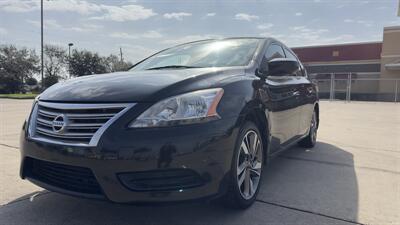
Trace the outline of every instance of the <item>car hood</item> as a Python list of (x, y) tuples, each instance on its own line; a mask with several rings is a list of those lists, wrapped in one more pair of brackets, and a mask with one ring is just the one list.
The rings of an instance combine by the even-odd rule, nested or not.
[(152, 70), (142, 71), (134, 71), (94, 75), (86, 76), (72, 79), (54, 85), (49, 88), (40, 95), (40, 101), (65, 102), (153, 102), (166, 97), (174, 95), (174, 93), (182, 93), (187, 91), (212, 87), (218, 84), (218, 81), (233, 75), (243, 75), (244, 69), (203, 68), (197, 69)]

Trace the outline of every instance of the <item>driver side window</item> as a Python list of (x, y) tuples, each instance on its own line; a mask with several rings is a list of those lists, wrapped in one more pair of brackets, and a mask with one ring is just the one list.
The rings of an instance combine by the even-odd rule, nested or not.
[(269, 46), (265, 54), (265, 59), (268, 61), (275, 58), (285, 58), (285, 55), (283, 50), (282, 47), (276, 44), (273, 44)]

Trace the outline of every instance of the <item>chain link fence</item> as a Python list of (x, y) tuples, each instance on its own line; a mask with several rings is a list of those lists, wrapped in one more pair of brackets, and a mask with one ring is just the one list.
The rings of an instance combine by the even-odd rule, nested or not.
[(330, 73), (328, 74), (308, 74), (315, 84), (316, 83), (319, 89), (319, 97), (322, 99), (351, 101), (373, 101), (396, 102), (400, 102), (400, 79), (391, 79), (379, 78), (379, 73)]

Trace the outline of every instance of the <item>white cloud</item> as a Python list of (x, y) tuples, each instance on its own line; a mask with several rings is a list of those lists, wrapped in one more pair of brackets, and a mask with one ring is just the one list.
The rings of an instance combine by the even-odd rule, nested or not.
[(77, 0), (58, 0), (56, 1), (44, 1), (44, 10), (55, 11), (65, 12), (66, 11), (71, 12), (75, 12), (81, 14), (90, 14), (95, 12), (99, 12), (101, 11), (101, 7), (99, 5), (85, 1)]
[(159, 38), (163, 37), (163, 35), (157, 31), (151, 30), (153, 31), (149, 31), (142, 33), (144, 34), (141, 34), (142, 37), (147, 38)]
[(327, 29), (318, 29), (312, 28), (305, 26), (295, 26), (293, 27), (289, 27), (287, 31), (278, 33), (271, 30), (266, 32), (260, 33), (260, 36), (267, 37), (272, 37), (276, 38), (280, 40), (289, 46), (303, 46), (312, 45), (329, 44), (346, 43), (356, 41), (356, 37), (350, 34), (341, 34), (337, 35), (333, 34)]
[(167, 19), (172, 19), (181, 20), (185, 17), (193, 16), (192, 15), (191, 13), (183, 12), (174, 12), (172, 13), (166, 13), (162, 16)]
[(208, 13), (207, 12), (206, 17), (213, 17), (217, 14), (215, 13)]
[(32, 11), (38, 9), (39, 5), (38, 2), (32, 1), (23, 1), (7, 0), (3, 0), (1, 1), (0, 2), (0, 8), (2, 11), (11, 12), (27, 12)]
[[(99, 13), (100, 15), (93, 16), (91, 19), (106, 20), (119, 21), (117, 22), (128, 21), (132, 21), (144, 19), (157, 15), (153, 10), (144, 7), (140, 5), (134, 5), (136, 4), (118, 6), (99, 4), (92, 3), (84, 0), (57, 0), (53, 1), (44, 1), (44, 11), (71, 12), (75, 12), (84, 15)], [(26, 12), (38, 10), (40, 9), (40, 1), (34, 0), (19, 1), (13, 0), (0, 0), (0, 10), (11, 12)]]
[[(56, 20), (50, 19), (46, 19), (48, 20), (44, 20), (44, 29), (61, 29), (62, 27)], [(38, 20), (27, 20), (25, 21), (31, 24), (36, 27), (41, 27), (41, 22)]]
[(275, 25), (271, 23), (264, 23), (266, 24), (261, 24), (257, 26), (257, 29), (263, 30), (267, 30), (273, 27)]
[(235, 15), (235, 19), (237, 20), (241, 20), (250, 21), (259, 19), (259, 17), (255, 15), (252, 15), (243, 13), (239, 13)]
[(104, 27), (102, 25), (88, 24), (84, 24), (81, 26), (77, 26), (66, 28), (64, 29), (78, 32), (91, 32), (99, 30)]
[[(44, 1), (44, 11), (52, 11), (75, 12), (81, 14), (88, 14), (101, 11), (101, 9), (99, 5), (85, 1), (81, 0), (59, 0), (55, 1)], [(0, 2), (0, 9), (4, 11), (11, 12), (26, 12), (38, 10), (40, 9), (40, 1), (32, 0), (19, 1), (15, 0), (4, 0)]]
[[(80, 26), (66, 27), (60, 24), (55, 20), (49, 19), (45, 20), (44, 21), (44, 29), (55, 29), (67, 31), (84, 32), (91, 32), (96, 31), (102, 28), (104, 27), (102, 25), (90, 24), (84, 24)], [(27, 20), (25, 21), (36, 27), (40, 27), (41, 26), (40, 21), (36, 20)]]
[(329, 30), (327, 29), (312, 29), (305, 26), (297, 26), (293, 27), (288, 28), (293, 31), (295, 31), (296, 35), (300, 35), (298, 36), (309, 40), (316, 40), (321, 37), (319, 36), (322, 34), (329, 32)]
[(8, 33), (8, 31), (4, 28), (0, 27), (0, 35), (4, 35)]
[(344, 22), (347, 23), (354, 23), (366, 26), (366, 27), (370, 27), (373, 26), (373, 22), (371, 21), (362, 20), (358, 19), (357, 20), (351, 19), (345, 19)]
[(263, 32), (259, 34), (259, 36), (264, 37), (271, 37), (279, 39), (285, 36), (286, 35), (280, 34), (279, 34), (271, 32)]
[(123, 32), (115, 32), (110, 34), (109, 36), (114, 38), (127, 39), (131, 39), (148, 38), (159, 38), (163, 37), (163, 35), (157, 31), (151, 30), (153, 31), (149, 31), (142, 33), (138, 34), (134, 34)]
[(181, 44), (194, 41), (208, 39), (219, 39), (223, 37), (224, 36), (211, 34), (207, 34), (205, 35), (188, 35), (180, 38), (170, 39), (163, 41), (162, 43), (166, 44), (171, 45)]
[(112, 33), (108, 36), (115, 38), (130, 39), (135, 39), (139, 38), (138, 36), (129, 34), (125, 32), (116, 32)]
[(300, 12), (296, 12), (295, 15), (296, 16), (302, 16), (304, 14)]
[(143, 7), (144, 6), (136, 5), (127, 5), (119, 6), (101, 5), (101, 9), (106, 12), (103, 15), (99, 16), (91, 17), (91, 19), (100, 20), (108, 20), (120, 22), (127, 21), (133, 21), (146, 19), (151, 17), (157, 15), (152, 9), (148, 9)]
[(338, 9), (341, 9), (346, 7), (349, 5), (345, 4), (339, 4), (335, 7)]

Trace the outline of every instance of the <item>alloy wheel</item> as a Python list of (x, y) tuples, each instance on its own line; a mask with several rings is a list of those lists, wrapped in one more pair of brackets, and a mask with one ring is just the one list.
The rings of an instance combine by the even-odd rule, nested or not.
[(257, 133), (253, 129), (246, 132), (241, 144), (237, 159), (237, 181), (240, 192), (243, 198), (248, 199), (252, 198), (256, 192), (258, 188), (261, 176), (262, 163), (263, 158), (262, 143)]
[(314, 144), (316, 142), (317, 134), (317, 126), (316, 113), (314, 112), (312, 116), (311, 125), (310, 130), (311, 140)]

